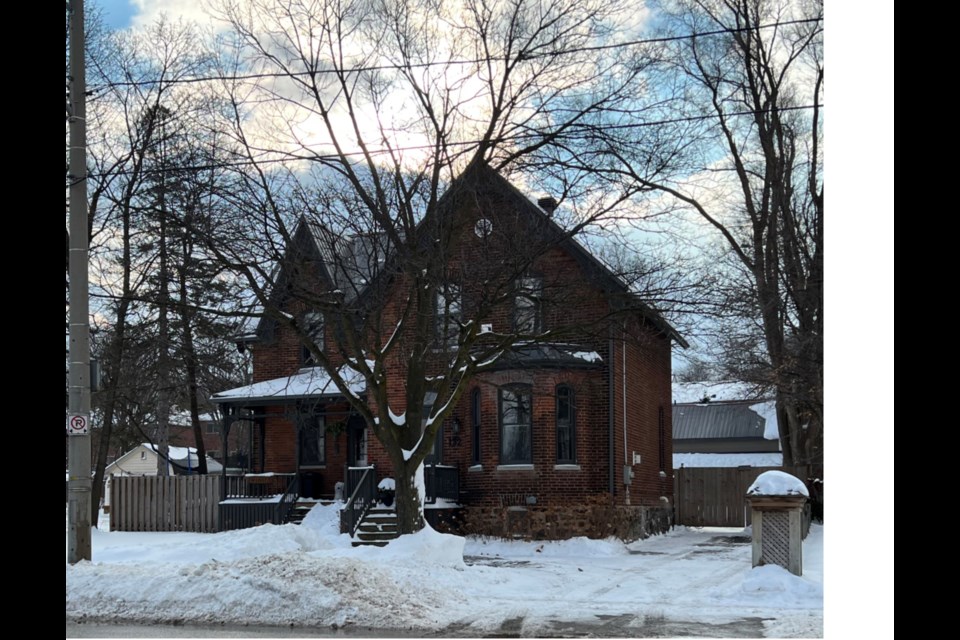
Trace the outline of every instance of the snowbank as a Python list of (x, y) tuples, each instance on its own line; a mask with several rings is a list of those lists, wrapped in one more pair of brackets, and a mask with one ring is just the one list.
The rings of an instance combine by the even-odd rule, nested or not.
[(427, 566), (448, 567), (460, 570), (464, 569), (465, 565), (463, 560), (465, 541), (463, 537), (439, 533), (426, 524), (423, 530), (415, 534), (402, 536), (381, 549), (378, 557), (392, 564), (410, 564), (418, 566)]
[(823, 590), (822, 585), (791, 573), (782, 567), (774, 565), (766, 565), (753, 568), (745, 573), (741, 582), (733, 591), (719, 594), (721, 600), (726, 599), (749, 602), (756, 606), (769, 607), (802, 608), (814, 608), (823, 606)]
[(796, 477), (781, 471), (768, 471), (759, 475), (752, 485), (747, 490), (747, 495), (767, 495), (771, 496), (780, 495), (801, 495), (809, 497), (809, 493), (804, 483)]
[[(441, 534), (429, 528), (383, 547), (351, 547), (349, 536), (339, 534), (338, 504), (314, 507), (301, 525), (265, 526), (219, 534), (93, 532), (93, 561), (66, 567), (66, 615), (68, 620), (198, 624), (271, 625), (303, 627), (362, 627), (349, 635), (363, 635), (363, 626), (388, 637), (392, 629), (434, 636), (486, 636), (561, 637), (593, 635), (634, 637), (645, 630), (660, 632), (680, 629), (672, 623), (721, 625), (763, 618), (767, 635), (822, 637), (822, 527), (814, 525), (804, 544), (804, 577), (799, 579), (773, 566), (750, 570), (750, 544), (732, 544), (721, 531), (680, 528), (628, 546), (615, 539), (545, 542), (457, 537)], [(606, 627), (613, 620), (621, 627)]]

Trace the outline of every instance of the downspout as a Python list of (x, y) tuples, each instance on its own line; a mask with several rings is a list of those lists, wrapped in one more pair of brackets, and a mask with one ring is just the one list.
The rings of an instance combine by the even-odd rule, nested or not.
[[(624, 326), (622, 334), (622, 418), (623, 442), (624, 468), (629, 464), (628, 456), (627, 427), (627, 375), (626, 342), (626, 321), (624, 321)], [(625, 490), (625, 504), (630, 506), (630, 485), (626, 483), (626, 478), (624, 478)]]
[(609, 446), (608, 455), (608, 464), (609, 470), (608, 487), (612, 498), (616, 494), (615, 473), (614, 469), (615, 461), (615, 374), (614, 370), (615, 356), (614, 329), (612, 323), (609, 328), (608, 351), (608, 359), (607, 363), (608, 373), (608, 442)]

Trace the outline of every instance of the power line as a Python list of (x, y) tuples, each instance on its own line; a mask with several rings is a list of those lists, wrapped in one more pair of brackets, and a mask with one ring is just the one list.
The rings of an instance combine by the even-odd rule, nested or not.
[[(409, 151), (436, 150), (435, 145), (420, 145), (363, 151), (348, 151), (332, 154), (316, 154), (305, 156), (290, 153), (281, 158), (248, 159), (229, 161), (224, 161), (157, 169), (142, 168), (138, 171), (124, 170), (109, 172), (89, 172), (87, 177), (92, 178), (135, 174), (146, 175), (163, 171), (203, 171), (224, 168), (234, 168), (270, 164), (300, 162), (338, 162), (344, 157), (354, 157), (377, 156)], [(708, 114), (634, 123), (626, 123), (606, 125), (590, 125), (589, 129), (618, 130), (649, 127), (716, 119), (717, 114)], [(808, 110), (825, 107), (823, 103), (780, 107), (776, 111), (783, 112)], [(538, 139), (551, 135), (548, 133), (521, 133), (499, 141), (504, 142), (511, 140)], [(752, 116), (770, 111), (745, 110), (723, 113), (724, 117)], [(443, 143), (447, 147), (466, 147), (478, 145), (483, 141), (471, 140)], [(570, 134), (559, 133), (556, 139), (569, 138)], [(333, 143), (322, 143), (331, 147)]]
[[(488, 58), (472, 59), (461, 59), (415, 63), (371, 65), (344, 69), (315, 69), (307, 71), (269, 72), (229, 75), (213, 75), (190, 78), (117, 81), (100, 84), (89, 88), (90, 93), (99, 92), (108, 88), (131, 87), (144, 87), (158, 85), (170, 86), (184, 84), (192, 84), (216, 81), (227, 82), (277, 78), (308, 77), (333, 74), (346, 75), (379, 71), (421, 69), (437, 66), (449, 66), (479, 64), (487, 61), (504, 59), (503, 55)], [(673, 36), (640, 39), (609, 44), (578, 47), (559, 51), (525, 54), (518, 60), (525, 62), (544, 58), (557, 57), (578, 53), (616, 49), (721, 35), (778, 28), (785, 26), (817, 23), (822, 22), (822, 17), (817, 17), (769, 23), (752, 27), (730, 28)]]

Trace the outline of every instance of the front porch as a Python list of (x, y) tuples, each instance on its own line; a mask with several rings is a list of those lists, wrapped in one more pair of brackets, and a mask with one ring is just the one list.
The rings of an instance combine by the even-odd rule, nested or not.
[[(376, 442), (369, 442), (370, 432), (364, 420), (354, 412), (323, 370), (308, 366), (292, 376), (259, 382), (216, 394), (211, 399), (222, 407), (224, 415), (221, 427), (221, 442), (228, 442), (233, 429), (249, 434), (245, 468), (231, 470), (241, 473), (231, 477), (224, 468), (224, 489), (220, 507), (222, 528), (243, 528), (265, 523), (281, 524), (291, 520), (299, 502), (340, 500), (344, 503), (340, 529), (355, 537), (364, 520), (380, 501), (379, 483), (390, 475), (384, 461)], [(425, 469), (427, 521), (433, 522), (436, 518), (428, 511), (460, 509), (460, 483), (458, 467), (431, 463)], [(362, 396), (361, 380), (352, 381), (351, 390)], [(439, 442), (436, 449), (438, 458), (442, 449)]]

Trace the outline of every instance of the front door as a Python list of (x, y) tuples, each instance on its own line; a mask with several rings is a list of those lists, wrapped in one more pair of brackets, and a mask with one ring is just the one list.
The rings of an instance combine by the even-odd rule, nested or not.
[(358, 467), (368, 465), (368, 432), (365, 422), (362, 417), (354, 416), (349, 419), (347, 424), (348, 438), (348, 453), (347, 460), (348, 466)]

